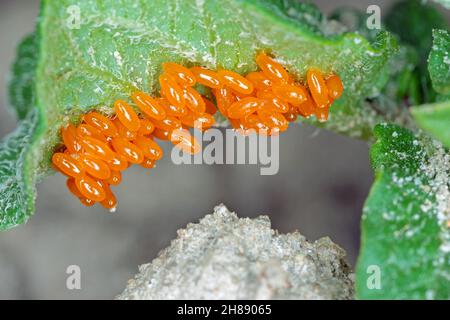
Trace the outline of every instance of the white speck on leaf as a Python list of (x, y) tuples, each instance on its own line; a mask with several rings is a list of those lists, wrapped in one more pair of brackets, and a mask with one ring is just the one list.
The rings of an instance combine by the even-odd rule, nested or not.
[(119, 52), (117, 51), (116, 50), (113, 54), (115, 59), (118, 66), (122, 66), (123, 65), (122, 58)]

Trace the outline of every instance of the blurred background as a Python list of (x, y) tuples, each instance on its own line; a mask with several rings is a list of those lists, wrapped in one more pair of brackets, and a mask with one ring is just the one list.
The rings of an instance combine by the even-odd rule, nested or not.
[[(27, 224), (0, 234), (0, 299), (110, 299), (122, 291), (128, 281), (137, 271), (138, 265), (149, 262), (176, 237), (176, 230), (212, 212), (215, 205), (222, 203), (242, 217), (253, 217), (263, 214), (269, 215), (274, 228), (284, 233), (298, 230), (311, 241), (327, 235), (347, 251), (349, 263), (354, 267), (359, 247), (361, 209), (373, 179), (369, 164), (367, 143), (344, 137), (304, 125), (291, 127), (280, 139), (280, 171), (275, 176), (261, 176), (257, 165), (174, 165), (168, 158), (168, 148), (164, 161), (160, 161), (156, 169), (151, 171), (133, 167), (125, 173), (121, 185), (115, 188), (119, 202), (118, 211), (112, 214), (98, 206), (86, 208), (66, 190), (64, 178), (60, 175), (51, 176), (39, 184), (35, 215)], [(15, 55), (16, 46), (22, 37), (33, 30), (40, 3), (36, 0), (19, 1), (1, 0), (0, 8), (0, 138), (16, 128), (15, 115), (7, 109), (7, 84), (10, 67)], [(313, 0), (323, 12), (327, 13), (342, 5), (349, 5), (365, 10), (369, 4), (380, 4), (383, 13), (394, 1), (373, 1)], [(66, 285), (68, 265), (78, 265), (81, 269), (81, 290), (67, 290)]]

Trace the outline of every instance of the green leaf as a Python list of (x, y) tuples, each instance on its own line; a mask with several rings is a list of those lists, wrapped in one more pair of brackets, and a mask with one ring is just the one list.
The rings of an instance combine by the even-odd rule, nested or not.
[(9, 85), (9, 91), (10, 103), (15, 110), (19, 119), (25, 118), (29, 111), (35, 104), (35, 78), (37, 63), (37, 57), (39, 49), (38, 46), (38, 38), (35, 32), (33, 33), (23, 39), (19, 45), (17, 51), (17, 57), (12, 69), (12, 76)]
[(400, 37), (401, 41), (414, 47), (417, 49), (422, 61), (423, 66), (426, 67), (426, 59), (432, 44), (432, 29), (446, 29), (448, 26), (445, 19), (437, 9), (427, 4), (420, 0), (405, 0), (397, 3), (392, 7), (385, 20), (385, 23), (388, 30), (395, 33)]
[(35, 107), (36, 92), (35, 87), (35, 79), (38, 50), (38, 39), (35, 33), (26, 37), (18, 47), (16, 60), (13, 66), (11, 83), (9, 84), (10, 102), (19, 119), (19, 124), (15, 131), (2, 139), (0, 143), (0, 230), (5, 230), (26, 222), (34, 212), (34, 203), (36, 195), (35, 185), (39, 175), (43, 175), (44, 171), (38, 172), (37, 167), (39, 161), (42, 157), (41, 150), (35, 143), (42, 137), (45, 126), (45, 120), (42, 116), (41, 109)]
[(423, 129), (429, 133), (435, 138), (441, 141), (446, 147), (450, 148), (450, 101), (446, 101), (441, 103), (436, 103), (428, 105), (422, 105), (415, 107), (411, 109), (413, 115), (418, 125)]
[[(362, 239), (360, 255), (357, 266), (357, 294), (360, 299), (450, 299), (450, 229), (448, 224), (450, 220), (450, 195), (449, 191), (450, 173), (450, 155), (437, 143), (414, 135), (409, 131), (394, 125), (383, 124), (375, 127), (375, 134), (378, 139), (371, 149), (371, 157), (376, 179), (365, 205), (362, 222)], [(374, 280), (380, 270), (380, 288)]]
[[(337, 72), (342, 78), (347, 89), (342, 97), (332, 109), (332, 118), (327, 127), (333, 130), (357, 136), (370, 136), (374, 121), (374, 110), (362, 109), (364, 97), (374, 90), (374, 83), (379, 71), (396, 49), (395, 41), (386, 33), (381, 33), (372, 45), (359, 35), (347, 34), (330, 38), (318, 35), (309, 28), (304, 27), (306, 19), (300, 20), (299, 6), (296, 15), (286, 17), (281, 9), (275, 10), (272, 2), (235, 0), (217, 1), (172, 0), (138, 1), (64, 1), (44, 1), (44, 11), (41, 20), (42, 54), (38, 76), (39, 103), (48, 107), (49, 126), (55, 130), (48, 138), (47, 153), (55, 146), (57, 130), (65, 120), (64, 116), (74, 119), (88, 110), (95, 108), (110, 112), (113, 101), (120, 98), (129, 100), (130, 93), (138, 88), (154, 94), (158, 92), (157, 77), (161, 71), (161, 64), (166, 61), (174, 61), (189, 65), (203, 65), (210, 68), (226, 68), (242, 73), (247, 73), (256, 69), (255, 56), (259, 50), (272, 51), (287, 67), (292, 74), (302, 79), (308, 67), (318, 66), (325, 72)], [(68, 15), (66, 11), (70, 5), (79, 5), (81, 19), (80, 29), (72, 29), (66, 26)], [(311, 17), (311, 10), (304, 13)]]
[(377, 109), (381, 110), (384, 114), (395, 114), (390, 120), (394, 120), (411, 105), (419, 104), (422, 99), (421, 86), (419, 78), (420, 76), (417, 71), (418, 61), (417, 51), (409, 45), (401, 44), (398, 51), (389, 61), (380, 73), (379, 85), (383, 87), (381, 95), (375, 96), (372, 103), (377, 104)]
[(432, 0), (435, 2), (440, 4), (444, 7), (448, 9), (450, 9), (450, 0)]
[(411, 112), (417, 123), (420, 127), (429, 133), (435, 138), (439, 140), (445, 145), (450, 148), (450, 85), (450, 59), (448, 55), (450, 50), (450, 36), (448, 32), (444, 30), (433, 30), (433, 45), (429, 56), (428, 67), (434, 89), (441, 94), (436, 98), (439, 102), (431, 104), (421, 105), (411, 108)]
[[(372, 109), (377, 111), (383, 117), (386, 122), (393, 122), (402, 125), (408, 126), (409, 112), (409, 106), (421, 103), (423, 99), (421, 77), (418, 68), (420, 61), (417, 50), (412, 46), (400, 41), (398, 51), (394, 54), (379, 72), (379, 76), (376, 82), (376, 88), (382, 88), (381, 92), (376, 90), (370, 94), (369, 99), (366, 103), (370, 105)], [(346, 27), (348, 31), (356, 32), (368, 39), (375, 39), (379, 31), (376, 29), (369, 29), (367, 26), (367, 12), (350, 7), (340, 7), (331, 14), (330, 18), (338, 21)], [(386, 29), (385, 25), (381, 25), (382, 30)]]
[(315, 5), (294, 0), (252, 0), (257, 6), (263, 8), (282, 19), (287, 19), (296, 24), (301, 28), (312, 32), (321, 35), (329, 31), (326, 25), (324, 17)]
[(36, 111), (32, 111), (25, 119), (20, 122), (18, 128), (0, 142), (0, 230), (5, 230), (26, 222), (30, 216), (34, 213), (34, 209), (36, 174), (36, 166), (35, 149), (32, 145), (36, 136), (38, 119)]
[(450, 35), (448, 31), (444, 30), (433, 30), (433, 45), (431, 51), (429, 55), (428, 64), (428, 68), (434, 89), (439, 93), (444, 94), (450, 94), (450, 58), (449, 54), (450, 50)]
[(418, 57), (417, 66), (409, 75), (405, 74), (406, 78), (410, 78), (409, 87), (404, 98), (407, 98), (408, 105), (413, 105), (425, 103), (432, 103), (436, 99), (434, 90), (432, 89), (430, 77), (427, 68), (427, 60), (432, 44), (432, 31), (437, 28), (442, 29), (447, 29), (448, 25), (441, 12), (432, 6), (425, 3), (419, 0), (406, 0), (397, 3), (392, 8), (385, 19), (385, 23), (388, 30), (394, 33), (399, 37), (401, 46), (407, 45), (415, 49)]
[[(215, 69), (226, 68), (242, 73), (256, 70), (255, 55), (262, 50), (273, 52), (294, 76), (303, 79), (308, 68), (312, 66), (320, 67), (325, 73), (335, 72), (340, 75), (346, 88), (342, 97), (334, 103), (327, 128), (354, 136), (370, 138), (373, 125), (381, 119), (364, 101), (365, 97), (380, 89), (376, 81), (379, 71), (397, 49), (395, 40), (387, 33), (381, 32), (372, 44), (358, 34), (327, 36), (323, 34), (336, 34), (317, 10), (312, 6), (286, 0), (223, 0), (167, 0), (138, 1), (122, 0), (83, 1), (69, 0), (55, 1), (43, 0), (36, 37), (30, 37), (21, 45), (10, 89), (12, 101), (21, 119), (30, 113), (30, 109), (37, 110), (39, 130), (33, 134), (33, 144), (24, 141), (16, 152), (26, 159), (32, 154), (38, 163), (29, 177), (17, 175), (16, 179), (25, 183), (35, 181), (33, 174), (41, 177), (51, 170), (50, 161), (51, 155), (60, 144), (59, 129), (69, 121), (77, 122), (83, 113), (95, 109), (107, 114), (112, 113), (113, 102), (118, 99), (130, 100), (130, 94), (137, 89), (156, 94), (159, 90), (158, 79), (163, 61), (174, 61), (188, 66), (200, 65)], [(32, 199), (33, 183), (17, 190), (23, 192), (17, 197)], [(17, 209), (16, 215), (22, 215), (25, 211)]]

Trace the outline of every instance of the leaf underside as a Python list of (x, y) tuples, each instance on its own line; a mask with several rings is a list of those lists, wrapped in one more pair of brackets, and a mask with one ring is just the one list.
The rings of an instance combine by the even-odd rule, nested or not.
[(32, 157), (33, 153), (31, 149), (32, 143), (36, 132), (37, 120), (36, 112), (32, 111), (25, 119), (21, 121), (17, 129), (0, 142), (0, 230), (8, 229), (14, 227), (27, 221), (34, 211), (36, 175), (34, 171), (36, 164)]
[[(378, 72), (396, 48), (395, 41), (387, 34), (382, 32), (372, 46), (361, 36), (350, 34), (328, 38), (311, 31), (302, 21), (283, 14), (283, 9), (271, 10), (278, 1), (249, 1), (237, 0), (215, 1), (172, 0), (138, 1), (86, 1), (82, 2), (65, 0), (56, 2), (46, 1), (41, 22), (42, 44), (41, 58), (37, 81), (39, 103), (46, 107), (49, 126), (55, 130), (48, 135), (46, 146), (50, 149), (57, 143), (56, 129), (69, 118), (77, 119), (79, 114), (91, 109), (97, 109), (109, 113), (114, 100), (121, 98), (129, 101), (131, 91), (138, 89), (155, 94), (159, 91), (157, 77), (161, 71), (161, 63), (173, 60), (188, 66), (199, 65), (214, 69), (223, 68), (245, 73), (256, 70), (255, 57), (256, 53), (263, 50), (272, 52), (297, 79), (303, 79), (307, 69), (312, 66), (320, 67), (325, 73), (336, 72), (342, 77), (346, 89), (342, 98), (338, 100), (332, 108), (331, 117), (327, 127), (339, 132), (366, 137), (370, 136), (375, 117), (373, 110), (364, 109), (363, 99), (374, 90), (374, 81), (378, 76)], [(80, 29), (65, 28), (67, 17), (66, 9), (71, 5), (80, 5)]]
[[(35, 186), (37, 179), (50, 171), (49, 158), (60, 142), (58, 133), (61, 126), (70, 121), (76, 122), (83, 113), (95, 109), (107, 114), (112, 112), (112, 103), (118, 99), (128, 100), (132, 90), (142, 90), (156, 95), (159, 90), (157, 79), (163, 62), (172, 61), (188, 66), (199, 65), (213, 69), (226, 68), (243, 74), (256, 70), (255, 55), (261, 51), (271, 52), (300, 82), (309, 67), (318, 67), (325, 73), (338, 73), (342, 79), (345, 87), (344, 95), (331, 107), (330, 121), (324, 127), (336, 132), (367, 139), (373, 135), (372, 129), (383, 117), (364, 99), (377, 96), (389, 86), (389, 77), (395, 76), (407, 83), (412, 81), (398, 72), (399, 62), (406, 63), (409, 75), (418, 63), (413, 51), (403, 44), (399, 53), (395, 39), (386, 32), (365, 34), (373, 43), (354, 33), (342, 33), (343, 26), (332, 25), (311, 5), (289, 0), (196, 0), (121, 0), (85, 1), (67, 0), (57, 1), (43, 0), (37, 33), (27, 37), (19, 47), (10, 88), (10, 100), (20, 120), (18, 129), (0, 143), (0, 229), (7, 229), (25, 222), (34, 212)], [(359, 298), (435, 298), (448, 299), (450, 295), (449, 266), (450, 238), (446, 224), (448, 220), (448, 189), (450, 158), (440, 146), (393, 125), (378, 125), (374, 132), (379, 141), (372, 147), (371, 158), (376, 174), (376, 180), (365, 206), (362, 224), (362, 247), (357, 269), (357, 290)], [(441, 96), (441, 104), (413, 108), (413, 112), (419, 124), (449, 146), (449, 106), (446, 98), (450, 93), (448, 61), (449, 41), (447, 31), (437, 30), (434, 34), (434, 41), (428, 67), (434, 88)], [(377, 265), (381, 271), (381, 289), (370, 289), (367, 284), (368, 266)], [(416, 44), (418, 29), (402, 35), (402, 40), (412, 38), (411, 46), (417, 45), (422, 56), (429, 41), (425, 36)], [(430, 9), (425, 16), (429, 23), (442, 23)], [(399, 99), (412, 90), (410, 84), (403, 90), (395, 89)], [(74, 7), (80, 11), (79, 27), (70, 12)], [(403, 25), (394, 15), (392, 29)], [(408, 17), (412, 21), (421, 15), (416, 11)]]
[[(303, 79), (307, 68), (317, 66), (325, 73), (335, 72), (340, 75), (346, 88), (344, 94), (332, 107), (328, 129), (354, 136), (367, 138), (371, 136), (371, 128), (380, 119), (363, 100), (368, 94), (381, 90), (375, 81), (378, 71), (396, 50), (396, 43), (389, 34), (381, 32), (372, 45), (360, 35), (335, 33), (314, 6), (287, 0), (230, 0), (220, 1), (168, 0), (137, 1), (125, 0), (81, 1), (71, 0), (55, 1), (43, 0), (37, 33), (27, 38), (19, 48), (10, 89), (11, 102), (20, 119), (29, 119), (34, 112), (35, 125), (30, 127), (27, 121), (18, 130), (16, 140), (20, 138), (22, 130), (29, 131), (17, 145), (16, 153), (23, 163), (18, 165), (24, 170), (13, 170), (14, 162), (10, 162), (5, 181), (21, 180), (21, 194), (13, 197), (11, 193), (3, 193), (0, 200), (4, 207), (15, 208), (15, 201), (20, 198), (34, 199), (34, 181), (51, 171), (50, 156), (60, 143), (59, 129), (69, 121), (76, 122), (84, 112), (95, 109), (107, 114), (112, 112), (112, 103), (119, 98), (129, 101), (130, 93), (138, 89), (154, 94), (159, 91), (157, 79), (163, 62), (172, 61), (188, 66), (199, 65), (214, 69), (223, 68), (245, 73), (256, 70), (255, 55), (260, 51), (272, 52), (298, 80)], [(33, 211), (32, 205), (16, 210), (17, 221), (24, 221)], [(11, 214), (1, 207), (0, 220), (4, 221)], [(80, 21), (72, 15), (78, 10)], [(5, 222), (1, 229), (13, 226)], [(8, 138), (3, 144), (11, 143), (12, 138)]]
[(45, 129), (45, 121), (40, 108), (36, 107), (36, 95), (35, 84), (37, 57), (39, 49), (38, 42), (38, 35), (34, 33), (24, 38), (18, 47), (17, 52), (17, 58), (12, 69), (12, 78), (9, 86), (10, 102), (18, 117), (19, 121), (18, 126), (15, 131), (3, 138), (0, 142), (0, 230), (8, 229), (26, 222), (34, 212), (34, 204), (36, 196), (36, 181), (42, 173), (36, 172), (39, 161), (42, 157), (42, 152), (39, 143)]

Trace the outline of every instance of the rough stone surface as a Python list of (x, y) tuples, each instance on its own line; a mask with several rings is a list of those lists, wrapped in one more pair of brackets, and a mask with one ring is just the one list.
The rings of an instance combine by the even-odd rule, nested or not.
[(214, 213), (206, 216), (197, 224), (190, 224), (184, 229), (179, 230), (177, 239), (173, 240), (170, 246), (160, 252), (159, 256), (151, 263), (139, 266), (139, 272), (117, 299), (353, 299), (353, 275), (344, 259), (345, 251), (327, 238), (322, 238), (310, 244), (300, 233), (281, 234), (271, 229), (270, 220), (266, 215), (254, 219), (240, 218), (223, 205), (215, 206)]

